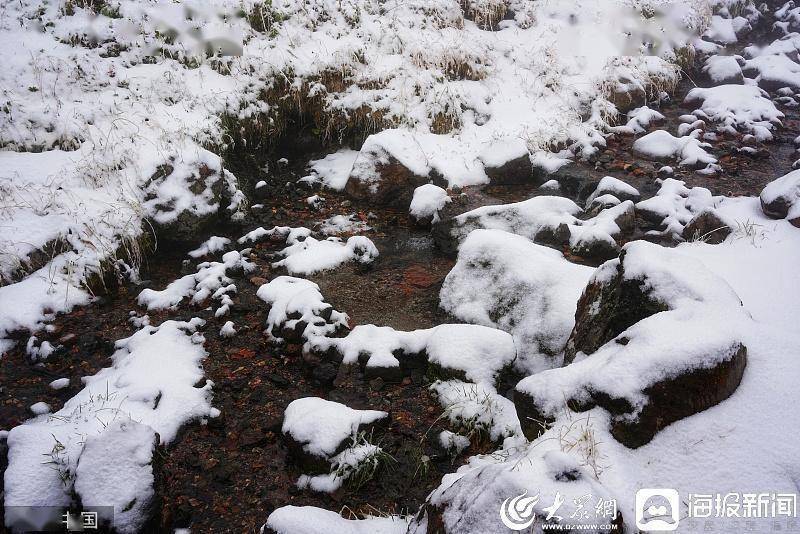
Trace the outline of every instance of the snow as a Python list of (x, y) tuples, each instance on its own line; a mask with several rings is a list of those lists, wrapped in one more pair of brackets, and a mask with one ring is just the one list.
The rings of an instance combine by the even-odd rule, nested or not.
[(268, 518), (265, 526), (280, 534), (330, 534), (334, 532), (338, 534), (405, 534), (408, 527), (408, 519), (399, 516), (381, 517), (370, 517), (358, 520), (348, 520), (333, 512), (310, 506), (297, 507), (289, 505), (276, 509)]
[(373, 423), (389, 416), (386, 412), (374, 410), (356, 410), (342, 404), (316, 397), (307, 397), (292, 401), (285, 409), (282, 432), (289, 435), (303, 446), (303, 450), (315, 456), (327, 458), (334, 456), (342, 443), (355, 434), (361, 426)]
[(729, 84), (708, 88), (694, 88), (686, 95), (685, 103), (700, 103), (700, 108), (692, 113), (697, 116), (717, 124), (717, 131), (724, 133), (734, 133), (740, 132), (753, 134), (760, 141), (772, 140), (772, 130), (777, 126), (781, 125), (781, 120), (784, 116), (767, 97), (764, 91), (755, 86), (745, 85), (733, 85)]
[(365, 232), (372, 229), (366, 223), (358, 218), (356, 214), (348, 215), (336, 215), (328, 218), (320, 223), (318, 230), (321, 234), (327, 236), (347, 233), (351, 234)]
[(608, 194), (612, 195), (618, 199), (625, 199), (638, 200), (640, 196), (639, 191), (628, 183), (614, 177), (606, 176), (601, 179), (593, 193), (589, 196), (586, 202), (587, 207), (591, 205), (596, 198)]
[(439, 212), (450, 200), (446, 190), (433, 184), (425, 184), (415, 189), (411, 203), (409, 207), (409, 212), (411, 216), (418, 220), (430, 218), (433, 224), (439, 221)]
[(226, 321), (220, 330), (219, 335), (224, 338), (230, 338), (236, 336), (236, 331), (233, 321)]
[(448, 430), (444, 430), (439, 433), (438, 438), (440, 446), (444, 449), (459, 454), (470, 446), (470, 440), (468, 437), (456, 434)]
[(573, 326), (577, 300), (592, 273), (593, 269), (568, 262), (560, 252), (534, 243), (523, 237), (497, 230), (474, 230), (461, 245), (457, 263), (445, 279), (440, 294), (440, 307), (461, 320), (507, 331), (513, 335), (517, 351), (516, 368), (530, 373), (561, 365), (560, 355)]
[(313, 160), (309, 162), (309, 167), (315, 180), (320, 182), (326, 187), (333, 190), (340, 191), (344, 189), (351, 170), (358, 154), (358, 151), (347, 149), (343, 149), (334, 153), (330, 154), (319, 160)]
[(503, 331), (476, 325), (467, 325), (454, 324), (438, 326), (434, 329), (427, 343), (426, 350), (429, 362), (446, 369), (464, 370), (466, 378), (472, 382), (493, 384), (500, 370), (512, 364), (516, 357), (516, 350), (512, 336)]
[(671, 178), (656, 180), (662, 185), (655, 196), (637, 203), (636, 208), (637, 212), (656, 222), (660, 229), (651, 233), (658, 235), (670, 235), (678, 239), (685, 226), (690, 222), (692, 218), (704, 209), (717, 206), (721, 201), (722, 197), (714, 197), (708, 189), (701, 187), (686, 188), (685, 182)]
[(50, 413), (51, 407), (47, 403), (43, 402), (37, 402), (30, 406), (30, 411), (35, 415), (41, 415), (45, 414)]
[(364, 236), (351, 236), (345, 243), (339, 237), (332, 237), (322, 240), (318, 240), (310, 236), (301, 241), (291, 242), (287, 239), (288, 246), (278, 253), (285, 258), (273, 263), (272, 267), (285, 267), (290, 274), (307, 275), (322, 271), (333, 269), (345, 263), (353, 261), (362, 264), (372, 263), (380, 254), (371, 239)]
[(227, 293), (236, 293), (236, 288), (228, 273), (234, 270), (241, 270), (246, 273), (254, 271), (257, 267), (238, 251), (230, 251), (222, 256), (222, 262), (203, 262), (198, 265), (198, 272), (184, 276), (172, 282), (163, 290), (144, 289), (137, 298), (138, 305), (146, 306), (148, 310), (171, 309), (175, 310), (184, 299), (190, 297), (193, 303), (200, 304), (211, 298), (221, 301), (222, 306), (230, 306), (230, 298)]
[(75, 306), (88, 304), (91, 299), (88, 292), (73, 285), (75, 283), (66, 272), (67, 258), (62, 258), (53, 261), (49, 267), (42, 268), (18, 283), (0, 287), (0, 356), (13, 346), (13, 341), (9, 338), (11, 333), (20, 330), (38, 331), (58, 313), (70, 312)]
[(356, 364), (361, 356), (366, 356), (366, 367), (402, 367), (400, 358), (423, 354), (429, 361), (445, 370), (460, 371), (469, 380), (493, 385), (500, 371), (513, 363), (516, 357), (516, 349), (512, 337), (503, 331), (478, 325), (444, 324), (428, 329), (403, 331), (368, 324), (357, 326), (343, 338), (328, 338), (316, 339), (308, 345), (311, 349), (323, 352), (333, 348), (342, 356), (342, 364)]
[(497, 393), (492, 385), (485, 383), (476, 384), (457, 380), (435, 381), (430, 388), (438, 399), (448, 420), (457, 427), (468, 433), (482, 432), (495, 442), (521, 433), (519, 421), (514, 405), (509, 399)]
[(658, 130), (637, 139), (633, 145), (633, 150), (647, 158), (663, 161), (676, 160), (680, 166), (701, 167), (718, 161), (704, 149), (712, 147), (707, 143), (703, 143), (696, 138), (698, 134), (694, 133), (683, 137), (675, 137), (663, 130)]
[(744, 59), (739, 56), (733, 56), (713, 55), (706, 59), (702, 70), (708, 75), (710, 79), (715, 85), (724, 84), (744, 84), (742, 69), (739, 61)]
[[(634, 496), (641, 487), (670, 487), (682, 494), (759, 491), (740, 488), (768, 488), (773, 492), (796, 493), (797, 466), (800, 444), (786, 437), (786, 426), (797, 420), (796, 410), (784, 399), (793, 395), (800, 360), (792, 357), (800, 340), (794, 324), (800, 305), (795, 293), (786, 290), (787, 284), (800, 285), (800, 276), (795, 267), (800, 261), (800, 233), (786, 221), (772, 221), (761, 213), (758, 198), (728, 198), (718, 209), (723, 216), (758, 228), (759, 236), (739, 229), (721, 246), (699, 242), (683, 243), (674, 250), (657, 250), (654, 245), (635, 244), (643, 250), (638, 270), (669, 270), (687, 285), (668, 284), (659, 274), (655, 287), (674, 304), (708, 310), (694, 319), (695, 325), (685, 322), (671, 335), (668, 330), (656, 348), (667, 361), (681, 360), (687, 334), (698, 339), (698, 347), (729, 332), (748, 346), (748, 362), (742, 382), (734, 394), (720, 404), (662, 428), (650, 443), (634, 450), (621, 446), (608, 431), (609, 415), (599, 407), (577, 415), (561, 411), (555, 424), (534, 442), (510, 436), (495, 454), (474, 456), (454, 474), (446, 475), (429, 499), (432, 504), (444, 507), (444, 524), (450, 528), (468, 524), (470, 529), (493, 531), (499, 528), (495, 512), (505, 498), (523, 493), (540, 494), (540, 503), (551, 504), (557, 490), (566, 500), (561, 515), (567, 518), (572, 511), (570, 495), (590, 494), (616, 499), (624, 518), (635, 517)], [(618, 367), (614, 370), (626, 380), (607, 380), (608, 387), (625, 388), (634, 373)], [(566, 467), (578, 475), (577, 482), (560, 483), (555, 475)], [(752, 518), (753, 528), (767, 531), (774, 527), (770, 518)], [(573, 365), (591, 365), (598, 352)], [(586, 447), (595, 442), (597, 456), (593, 457)], [(729, 414), (736, 414), (736, 420), (747, 424), (730, 423)], [(607, 372), (598, 361), (598, 377)], [(681, 518), (686, 516), (686, 503), (681, 503)], [(676, 313), (672, 311), (650, 317), (659, 322), (659, 316)], [(698, 361), (705, 361), (709, 354), (698, 354)], [(590, 431), (593, 441), (580, 439)], [(630, 356), (640, 361), (644, 352)], [(754, 450), (763, 450), (769, 453), (753, 455)]]
[(211, 236), (196, 249), (189, 252), (189, 256), (193, 258), (200, 258), (224, 250), (227, 245), (231, 243), (230, 239), (223, 237), (215, 236)]
[[(325, 302), (318, 285), (308, 280), (287, 276), (279, 276), (259, 288), (256, 295), (270, 307), (267, 319), (267, 332), (271, 337), (276, 338), (279, 330), (284, 328), (292, 329), (301, 324), (306, 324), (301, 336), (307, 340), (311, 340), (333, 334), (336, 330), (347, 326), (348, 315), (334, 310)], [(331, 309), (328, 321), (321, 319), (321, 315)]]
[(75, 492), (80, 498), (83, 506), (114, 506), (114, 529), (121, 533), (138, 533), (147, 517), (154, 493), (153, 454), (158, 438), (151, 427), (137, 423), (129, 419), (113, 421), (100, 435), (88, 436), (75, 471)]
[(654, 123), (659, 122), (665, 119), (664, 115), (657, 111), (652, 109), (647, 106), (643, 106), (633, 110), (628, 113), (628, 121), (625, 125), (608, 128), (610, 132), (621, 134), (636, 135), (646, 132), (650, 125)]
[(326, 474), (310, 476), (301, 474), (297, 482), (297, 486), (302, 489), (309, 488), (317, 492), (333, 493), (342, 487), (345, 483), (359, 467), (363, 468), (363, 464), (373, 463), (377, 464), (379, 455), (383, 450), (379, 447), (367, 442), (361, 442), (347, 448), (340, 453), (330, 458), (331, 472)]
[(49, 385), (52, 389), (57, 390), (64, 389), (70, 385), (70, 378), (60, 378), (52, 381)]
[[(145, 326), (130, 337), (116, 342), (117, 351), (112, 355), (112, 366), (101, 370), (94, 375), (83, 378), (84, 388), (65, 403), (62, 409), (51, 415), (42, 415), (12, 429), (8, 435), (8, 466), (5, 473), (5, 506), (64, 506), (70, 504), (73, 482), (78, 485), (79, 466), (85, 446), (94, 437), (114, 428), (114, 422), (132, 420), (158, 433), (163, 444), (172, 442), (183, 425), (193, 420), (217, 416), (220, 412), (210, 405), (212, 384), (208, 379), (202, 387), (195, 387), (204, 377), (201, 362), (207, 354), (202, 348), (203, 336), (196, 330), (204, 324), (199, 318), (187, 322), (167, 321), (157, 327)], [(61, 476), (69, 476), (66, 486), (62, 481)], [(43, 463), (42, 457), (47, 457), (51, 463)]]

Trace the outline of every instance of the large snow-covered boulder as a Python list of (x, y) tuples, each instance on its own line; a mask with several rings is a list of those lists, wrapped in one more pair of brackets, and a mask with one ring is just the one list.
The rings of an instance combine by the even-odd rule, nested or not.
[(330, 467), (330, 459), (345, 449), (359, 431), (388, 420), (388, 413), (374, 410), (356, 410), (343, 404), (315, 397), (307, 397), (292, 401), (285, 409), (282, 427), (282, 432), (292, 457), (301, 464), (307, 472), (314, 471), (326, 472)]
[(760, 199), (762, 210), (767, 216), (777, 219), (788, 219), (791, 224), (800, 228), (800, 170), (790, 172), (786, 175), (771, 182), (763, 189), (760, 195)]
[(526, 371), (534, 371), (560, 366), (562, 352), (574, 323), (575, 303), (592, 272), (591, 268), (568, 262), (560, 252), (534, 243), (524, 237), (499, 230), (473, 230), (461, 246), (456, 264), (444, 281), (440, 294), (440, 306), (459, 319), (507, 331), (514, 336), (518, 356), (515, 366)]
[(611, 434), (626, 446), (637, 447), (647, 443), (664, 426), (717, 404), (730, 396), (739, 385), (746, 365), (746, 349), (740, 339), (737, 325), (749, 318), (738, 297), (728, 284), (697, 261), (665, 247), (637, 240), (625, 246), (619, 259), (609, 261), (596, 271), (578, 303), (575, 325), (567, 345), (566, 366), (525, 378), (516, 385), (514, 398), (523, 431), (531, 440), (543, 432), (539, 422), (551, 420), (566, 406), (575, 411), (584, 411), (599, 405), (611, 414)]

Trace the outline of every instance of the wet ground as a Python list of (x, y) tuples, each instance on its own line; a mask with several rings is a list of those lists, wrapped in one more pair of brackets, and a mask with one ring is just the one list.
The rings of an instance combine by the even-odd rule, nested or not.
[[(160, 490), (163, 502), (160, 523), (163, 531), (190, 526), (194, 532), (253, 532), (259, 528), (273, 509), (287, 504), (319, 506), (331, 510), (349, 509), (354, 514), (413, 513), (445, 473), (452, 472), (470, 455), (491, 450), (491, 443), (476, 443), (456, 459), (435, 447), (435, 437), (446, 425), (441, 421), (442, 409), (430, 393), (423, 371), (413, 371), (399, 384), (365, 381), (357, 374), (340, 375), (331, 387), (322, 387), (309, 376), (298, 345), (275, 346), (268, 343), (262, 332), (267, 310), (254, 293), (260, 284), (284, 272), (270, 268), (269, 261), (277, 246), (262, 243), (252, 251), (259, 270), (235, 281), (238, 291), (230, 317), (215, 319), (211, 310), (186, 306), (176, 313), (149, 313), (152, 325), (168, 318), (202, 317), (207, 320), (204, 369), (214, 384), (214, 404), (223, 414), (206, 425), (189, 424), (166, 452)], [(320, 285), (324, 297), (337, 309), (350, 315), (352, 324), (376, 323), (406, 330), (429, 327), (449, 320), (438, 307), (438, 291), (454, 260), (437, 251), (427, 230), (413, 226), (404, 211), (383, 209), (352, 201), (339, 194), (323, 192), (326, 202), (318, 212), (304, 201), (313, 191), (285, 184), (303, 176), (305, 161), (319, 154), (309, 149), (303, 157), (295, 153), (287, 167), (276, 165), (279, 151), (270, 162), (273, 173), (252, 172), (266, 163), (234, 158), (230, 164), (235, 174), (252, 184), (264, 178), (269, 182), (262, 209), (255, 211), (242, 226), (217, 228), (208, 233), (235, 238), (259, 225), (310, 226), (332, 215), (355, 213), (374, 229), (366, 233), (380, 250), (380, 257), (368, 272), (350, 266), (309, 277)], [(141, 286), (121, 285), (92, 304), (56, 319), (53, 330), (39, 336), (65, 348), (40, 365), (27, 362), (23, 343), (0, 360), (0, 428), (11, 428), (30, 417), (29, 405), (42, 400), (56, 410), (81, 388), (80, 378), (109, 365), (114, 341), (134, 333), (128, 312), (146, 313), (134, 303)], [(360, 408), (389, 410), (392, 425), (374, 439), (396, 459), (360, 488), (346, 486), (332, 496), (295, 488), (294, 483), (302, 471), (291, 463), (279, 433), (283, 409), (294, 399), (313, 394)], [(755, 157), (737, 152), (742, 140), (727, 136), (711, 143), (724, 171), (714, 177), (677, 168), (674, 177), (723, 195), (757, 195), (766, 183), (788, 172), (795, 157), (794, 138), (800, 134), (800, 115), (796, 108), (779, 107), (787, 116), (774, 141), (758, 145)], [(591, 162), (578, 163), (575, 168), (592, 183), (609, 174), (635, 185), (646, 198), (656, 193), (659, 164), (631, 154), (632, 137), (618, 136)], [(146, 285), (159, 289), (181, 275), (187, 252), (209, 236), (203, 235), (194, 243), (162, 244), (143, 268)], [(523, 200), (538, 192), (533, 184), (479, 187), (485, 203), (504, 203)], [(694, 84), (687, 76), (670, 102), (660, 108), (668, 120), (653, 127), (676, 132), (680, 116), (693, 110), (679, 103)], [(240, 332), (234, 338), (224, 339), (217, 334), (224, 321), (233, 320)], [(47, 386), (53, 379), (69, 376), (70, 386), (56, 392)], [(707, 85), (698, 75), (691, 76), (699, 85)]]

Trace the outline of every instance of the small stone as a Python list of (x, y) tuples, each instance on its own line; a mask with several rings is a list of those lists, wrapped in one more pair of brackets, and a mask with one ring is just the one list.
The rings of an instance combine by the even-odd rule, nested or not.
[(369, 381), (369, 384), (370, 390), (375, 391), (379, 391), (383, 389), (385, 384), (384, 380), (382, 378), (378, 377)]
[(265, 284), (268, 283), (268, 280), (264, 278), (260, 277), (254, 277), (250, 278), (250, 283), (256, 286), (260, 286)]

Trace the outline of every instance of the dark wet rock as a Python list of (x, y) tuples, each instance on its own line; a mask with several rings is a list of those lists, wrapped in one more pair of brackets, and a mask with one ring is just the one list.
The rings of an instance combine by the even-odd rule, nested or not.
[(690, 222), (685, 226), (681, 236), (688, 241), (701, 241), (712, 244), (718, 244), (722, 242), (732, 233), (732, 229), (718, 214), (714, 209), (704, 209), (692, 218)]

